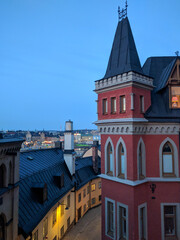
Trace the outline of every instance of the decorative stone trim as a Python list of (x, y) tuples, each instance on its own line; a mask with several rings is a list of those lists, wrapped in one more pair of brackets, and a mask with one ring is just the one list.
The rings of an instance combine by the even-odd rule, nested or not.
[(180, 124), (160, 124), (162, 125), (156, 124), (148, 124), (150, 123), (142, 124), (137, 124), (133, 123), (125, 124), (110, 124), (104, 123), (106, 124), (97, 124), (98, 126), (98, 130), (100, 133), (101, 134), (115, 134), (113, 135), (120, 134), (126, 134), (124, 135), (131, 134), (135, 134), (154, 135), (160, 135), (164, 134), (165, 135), (169, 134), (171, 135), (175, 135), (179, 134), (180, 130)]
[(102, 90), (102, 89), (114, 86), (121, 84), (127, 83), (130, 82), (135, 82), (152, 87), (153, 87), (153, 79), (149, 77), (141, 75), (137, 73), (135, 73), (131, 71), (131, 72), (126, 73), (112, 77), (104, 79), (99, 80), (95, 82), (95, 91)]

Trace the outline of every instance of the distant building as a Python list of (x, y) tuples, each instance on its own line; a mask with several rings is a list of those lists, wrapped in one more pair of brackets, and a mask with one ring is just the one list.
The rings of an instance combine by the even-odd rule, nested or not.
[(141, 67), (129, 22), (123, 9), (122, 17), (118, 24), (106, 73), (103, 79), (96, 81), (96, 88), (95, 90), (98, 95), (98, 120), (96, 123), (101, 134), (102, 166), (101, 170), (102, 186), (102, 239), (145, 240), (175, 240), (180, 239), (180, 57), (151, 57), (147, 59), (143, 67)]
[(27, 142), (31, 142), (32, 138), (32, 136), (30, 132), (28, 131), (26, 135), (26, 140)]
[(0, 240), (17, 240), (18, 236), (18, 211), (19, 191), (19, 160), (20, 148), (23, 140), (15, 139), (0, 139)]

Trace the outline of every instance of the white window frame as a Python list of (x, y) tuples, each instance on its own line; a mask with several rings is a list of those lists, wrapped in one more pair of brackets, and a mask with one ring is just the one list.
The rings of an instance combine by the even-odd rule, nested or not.
[(147, 218), (148, 220), (147, 215), (147, 203), (144, 203), (138, 206), (138, 226), (139, 236), (139, 240), (141, 240), (141, 234), (140, 236), (141, 230), (141, 218), (140, 220), (141, 213), (141, 209), (144, 208), (145, 208), (145, 218), (146, 232), (146, 237), (145, 235), (146, 239), (147, 240), (148, 240), (148, 229)]
[(142, 172), (145, 178), (146, 178), (146, 151), (144, 142), (142, 138), (140, 138), (140, 139), (137, 146), (137, 179), (141, 180), (139, 176), (139, 149), (141, 143), (142, 158)]
[[(116, 231), (115, 222), (115, 200), (109, 199), (110, 198), (105, 198), (105, 232), (106, 236), (107, 236), (112, 239), (116, 239), (116, 233), (115, 229)], [(111, 202), (113, 205), (114, 212), (113, 213), (113, 224), (114, 222), (113, 231), (113, 235), (114, 235), (113, 237), (109, 235), (108, 234), (108, 218), (107, 220), (108, 214), (108, 207), (107, 209), (108, 205), (108, 202)]]
[[(163, 171), (162, 167), (163, 159), (163, 148), (166, 142), (170, 142), (170, 144), (171, 144), (173, 148), (174, 158), (174, 170), (175, 176), (173, 176), (174, 178), (179, 177), (179, 173), (178, 152), (177, 147), (174, 141), (168, 137), (167, 138), (163, 140), (164, 141), (160, 144), (159, 151), (159, 161), (160, 177), (163, 178), (167, 178), (165, 177), (167, 176), (163, 176)], [(170, 177), (166, 177), (168, 178), (170, 178)]]
[(125, 168), (124, 179), (127, 179), (127, 152), (125, 143), (123, 139), (121, 138), (123, 137), (120, 137), (117, 143), (116, 148), (116, 176), (118, 177), (119, 162), (119, 155), (118, 151), (119, 153), (118, 149), (120, 144), (122, 144), (122, 145), (124, 149), (125, 166), (124, 166)]
[(165, 232), (164, 225), (164, 206), (175, 206), (176, 208), (176, 222), (177, 234), (177, 238), (180, 239), (180, 203), (161, 203), (161, 239), (164, 240), (165, 240), (165, 234), (164, 230)]
[(119, 221), (119, 207), (122, 207), (126, 209), (126, 224), (127, 238), (126, 239), (128, 240), (129, 238), (128, 223), (129, 222), (128, 217), (128, 205), (127, 205), (117, 202), (117, 239), (121, 238), (120, 237), (120, 233), (119, 224), (120, 226)]
[(107, 155), (107, 149), (109, 142), (111, 144), (112, 148), (112, 161), (113, 175), (114, 177), (114, 146), (112, 141), (110, 137), (109, 136), (106, 142), (104, 150), (105, 148), (105, 174), (107, 174), (107, 160), (108, 162)]

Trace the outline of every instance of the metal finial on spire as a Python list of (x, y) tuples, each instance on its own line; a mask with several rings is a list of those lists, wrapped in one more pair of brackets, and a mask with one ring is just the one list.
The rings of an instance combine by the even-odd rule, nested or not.
[(126, 0), (125, 7), (124, 9), (123, 7), (121, 11), (120, 9), (120, 5), (118, 8), (118, 18), (120, 22), (122, 19), (127, 17), (127, 11), (128, 5), (127, 0)]
[(179, 56), (179, 51), (177, 51), (175, 52), (176, 56)]

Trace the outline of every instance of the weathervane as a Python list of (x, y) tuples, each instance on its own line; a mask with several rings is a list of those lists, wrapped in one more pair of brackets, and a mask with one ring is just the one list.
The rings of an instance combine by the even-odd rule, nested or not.
[(178, 58), (179, 55), (179, 51), (176, 51), (175, 53)]
[(118, 18), (120, 22), (122, 19), (127, 17), (127, 9), (128, 7), (127, 0), (126, 0), (125, 7), (124, 9), (123, 7), (121, 11), (120, 6), (118, 8)]

